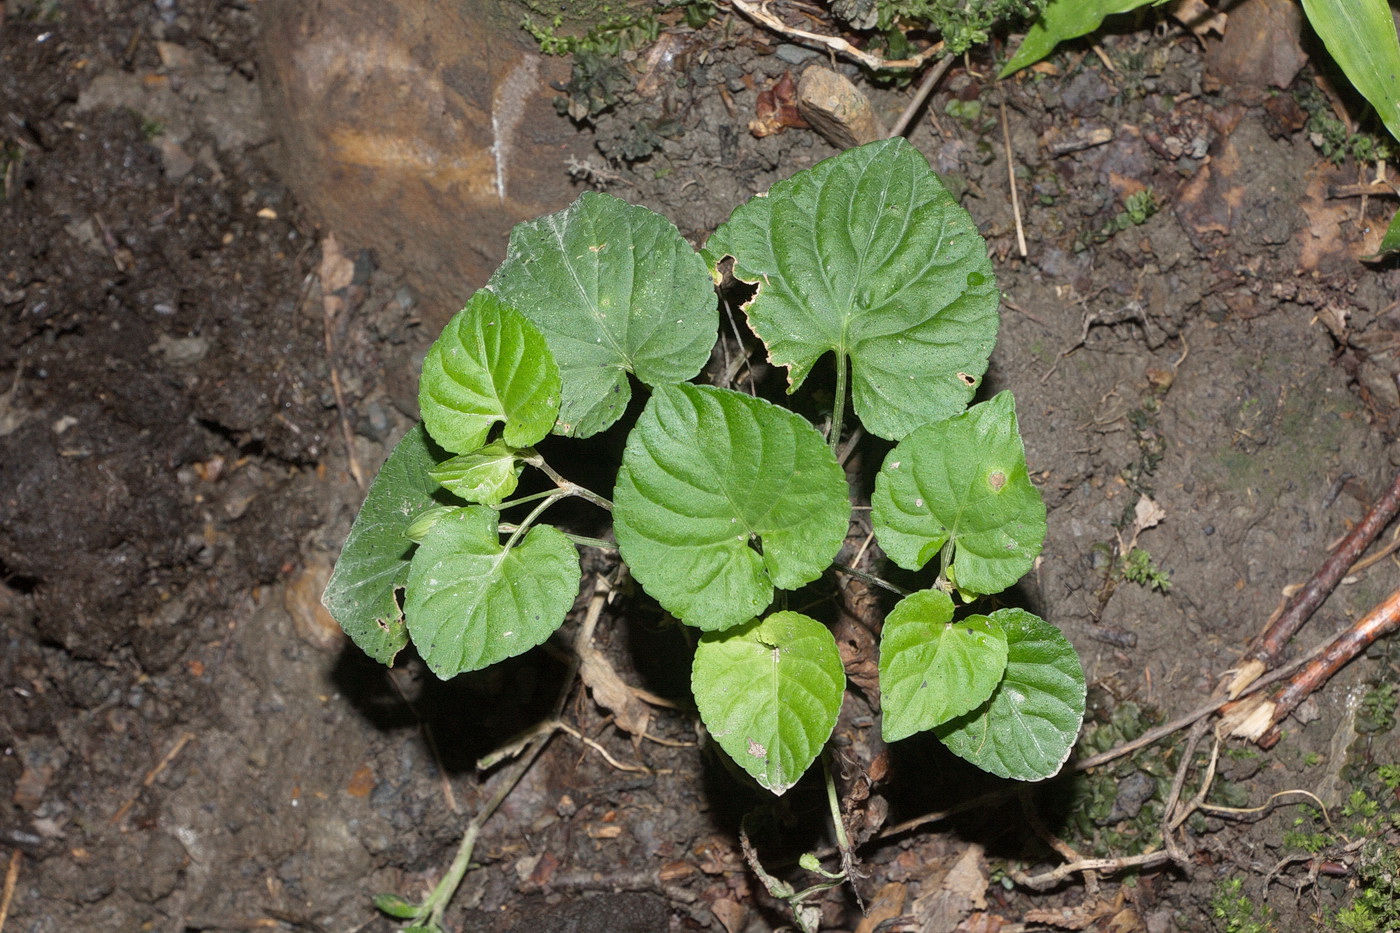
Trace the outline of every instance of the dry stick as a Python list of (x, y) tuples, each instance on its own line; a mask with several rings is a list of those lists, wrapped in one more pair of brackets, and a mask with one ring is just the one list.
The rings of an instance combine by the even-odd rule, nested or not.
[[(1218, 711), (1232, 702), (1228, 697), (1217, 697), (1181, 716), (1148, 731), (1140, 736), (1117, 747), (1078, 762), (1074, 766), (1074, 771), (1086, 771), (1132, 753), (1182, 729)], [(1328, 647), (1330, 640), (1319, 645), (1303, 656), (1253, 682), (1242, 691), (1242, 695), (1247, 695), (1285, 678)]]
[(1400, 629), (1400, 589), (1397, 589), (1353, 626), (1333, 641), (1321, 655), (1313, 660), (1293, 677), (1286, 688), (1275, 698), (1268, 731), (1257, 740), (1260, 746), (1267, 749), (1276, 744), (1280, 736), (1280, 724), (1303, 700), (1322, 687), (1328, 679), (1378, 639)]
[(1021, 258), (1026, 258), (1028, 254), (1019, 201), (1018, 192), (1014, 168), (1014, 159), (1005, 102), (1005, 95), (1003, 91), (999, 105), (1000, 109), (1000, 118), (1007, 161), (1008, 178), (1017, 238), (1018, 251)]
[(840, 37), (823, 35), (789, 26), (765, 10), (766, 3), (752, 4), (742, 0), (728, 0), (731, 6), (755, 22), (779, 34), (811, 44), (818, 44), (832, 51), (852, 58), (873, 70), (890, 69), (918, 69), (943, 49), (944, 43), (940, 41), (912, 58), (906, 59), (886, 59), (861, 50)]
[(1398, 472), (1389, 489), (1356, 527), (1351, 530), (1305, 587), (1294, 595), (1285, 609), (1257, 639), (1229, 686), (1231, 696), (1237, 696), (1244, 685), (1277, 662), (1290, 639), (1322, 603), (1375, 538), (1400, 510), (1400, 474)]
[(4, 880), (3, 891), (0, 891), (0, 931), (3, 931), (17, 884), (22, 858), (21, 850), (15, 848), (11, 855)]
[(185, 732), (177, 740), (171, 748), (151, 770), (144, 777), (140, 786), (118, 809), (109, 820), (112, 825), (120, 824), (140, 796), (141, 789), (149, 788), (188, 743), (196, 738), (195, 733)]
[(886, 138), (902, 135), (911, 123), (915, 115), (927, 100), (934, 88), (953, 62), (953, 56), (947, 56), (941, 60), (930, 70), (910, 101), (892, 127)]

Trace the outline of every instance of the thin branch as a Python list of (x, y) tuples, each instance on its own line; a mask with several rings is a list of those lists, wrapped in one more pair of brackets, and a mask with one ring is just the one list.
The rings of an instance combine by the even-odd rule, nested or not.
[(815, 33), (789, 26), (767, 11), (765, 3), (752, 4), (744, 0), (726, 0), (731, 6), (756, 23), (790, 39), (798, 40), (802, 44), (814, 44), (859, 62), (872, 70), (899, 69), (917, 69), (942, 51), (944, 44), (939, 42), (911, 58), (905, 59), (886, 59), (857, 48), (843, 38)]
[(912, 122), (914, 117), (926, 101), (954, 60), (951, 55), (940, 60), (928, 73), (907, 106), (893, 125), (888, 134), (889, 139), (903, 134)]

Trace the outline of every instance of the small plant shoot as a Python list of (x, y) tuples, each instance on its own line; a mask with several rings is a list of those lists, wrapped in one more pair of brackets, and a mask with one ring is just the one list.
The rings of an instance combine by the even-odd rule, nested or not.
[[(1024, 576), (1042, 549), (1046, 511), (1029, 478), (1013, 400), (1006, 391), (969, 409), (995, 341), (999, 296), (983, 239), (918, 151), (898, 137), (846, 151), (786, 180), (739, 207), (697, 253), (664, 217), (605, 194), (585, 193), (568, 209), (516, 227), (504, 263), (445, 329), (424, 362), (420, 387), (422, 418), (391, 453), (365, 498), (323, 600), (357, 646), (387, 665), (409, 641), (441, 679), (484, 668), (545, 642), (564, 622), (580, 591), (579, 547), (602, 543), (575, 538), (543, 521), (550, 506), (574, 496), (610, 511), (620, 557), (643, 590), (682, 623), (699, 630), (691, 677), (698, 713), (718, 746), (773, 795), (791, 789), (823, 751), (840, 712), (847, 681), (833, 634), (818, 618), (787, 610), (786, 594), (828, 575), (851, 525), (851, 490), (836, 456), (848, 404), (866, 432), (896, 442), (876, 477), (871, 509), (877, 542), (894, 565), (926, 575), (925, 587), (889, 608), (877, 660), (886, 740), (931, 732), (956, 754), (995, 775), (1033, 782), (1057, 773), (1070, 752), (1084, 713), (1085, 681), (1076, 653), (1055, 627), (1020, 609), (980, 605)], [(822, 356), (834, 357), (837, 390), (823, 431), (799, 414), (731, 388), (695, 382), (719, 337), (716, 288), (731, 261), (734, 276), (756, 287), (743, 310), (773, 364), (787, 368), (789, 392), (798, 392)], [(549, 434), (582, 439), (616, 424), (637, 384), (648, 398), (625, 443), (610, 500), (561, 476), (533, 447)], [(525, 470), (542, 472), (553, 488), (512, 500)]]

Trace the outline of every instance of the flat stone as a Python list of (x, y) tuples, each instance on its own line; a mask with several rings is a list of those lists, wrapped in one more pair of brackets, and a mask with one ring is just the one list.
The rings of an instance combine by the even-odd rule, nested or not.
[(865, 94), (844, 76), (819, 65), (812, 65), (804, 70), (798, 83), (797, 108), (810, 125), (832, 144), (844, 148), (849, 148), (884, 138), (886, 134)]

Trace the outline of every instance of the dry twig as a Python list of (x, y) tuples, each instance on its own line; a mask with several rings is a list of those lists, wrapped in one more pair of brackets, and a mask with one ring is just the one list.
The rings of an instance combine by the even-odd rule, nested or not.
[(1339, 583), (1380, 532), (1389, 524), (1400, 510), (1400, 473), (1396, 474), (1390, 488), (1343, 540), (1309, 582), (1293, 596), (1282, 613), (1270, 622), (1265, 631), (1259, 635), (1229, 684), (1230, 697), (1237, 697), (1244, 686), (1275, 664), (1282, 655), (1287, 643)]
[(109, 820), (111, 824), (120, 824), (130, 810), (135, 804), (140, 795), (141, 790), (150, 787), (164, 770), (170, 765), (188, 743), (196, 738), (194, 733), (184, 732), (176, 741), (170, 749), (144, 777), (139, 788), (122, 804)]
[(3, 888), (0, 892), (0, 931), (3, 931), (17, 884), (22, 858), (22, 852), (18, 849), (14, 849), (11, 854), (5, 877)]
[(846, 56), (873, 70), (896, 69), (919, 69), (930, 59), (942, 51), (944, 44), (940, 42), (907, 59), (886, 59), (857, 48), (843, 38), (815, 33), (787, 25), (767, 10), (767, 2), (755, 4), (742, 0), (728, 0), (731, 6), (756, 23), (777, 33), (804, 44), (815, 44), (823, 47), (834, 53)]

